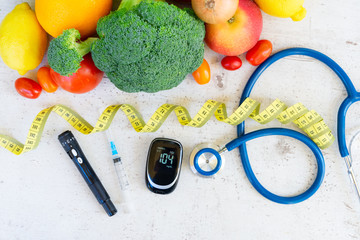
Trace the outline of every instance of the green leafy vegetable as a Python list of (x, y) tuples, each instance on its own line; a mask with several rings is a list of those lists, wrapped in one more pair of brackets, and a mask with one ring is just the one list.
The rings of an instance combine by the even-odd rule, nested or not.
[[(104, 71), (112, 82), (120, 89), (127, 92), (155, 92), (172, 88), (181, 83), (187, 74), (191, 73), (197, 69), (203, 61), (205, 28), (203, 22), (197, 18), (191, 10), (182, 10), (165, 2), (149, 0), (143, 0), (138, 4), (139, 0), (123, 0), (118, 10), (100, 19), (97, 26), (98, 40), (91, 42), (92, 44), (85, 44), (87, 49), (91, 45), (91, 53), (95, 64), (100, 70)], [(64, 44), (65, 40), (63, 39), (60, 46), (51, 51), (60, 55), (67, 55), (55, 61), (64, 67), (58, 67), (63, 73), (68, 74), (77, 68), (81, 53), (77, 47), (73, 48), (71, 44)], [(75, 42), (80, 38), (73, 38), (65, 37), (71, 41)], [(86, 42), (75, 43), (81, 46)], [(50, 52), (52, 45), (58, 46), (59, 43), (50, 45)], [(65, 61), (69, 58), (73, 61)]]
[(64, 31), (61, 35), (51, 41), (48, 52), (48, 61), (51, 68), (58, 73), (64, 76), (68, 76), (76, 72), (80, 68), (80, 64), (83, 59), (83, 56), (89, 53), (91, 44), (98, 38), (89, 38), (83, 42), (79, 42), (81, 37), (79, 31), (75, 29), (69, 29)]

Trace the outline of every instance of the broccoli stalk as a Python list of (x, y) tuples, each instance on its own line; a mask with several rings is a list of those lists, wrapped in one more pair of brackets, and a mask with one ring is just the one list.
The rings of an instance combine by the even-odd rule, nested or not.
[(133, 7), (139, 4), (142, 0), (122, 0), (117, 10), (124, 9), (129, 10)]
[(80, 41), (81, 36), (78, 30), (74, 29), (63, 30), (63, 32), (61, 35), (51, 41), (48, 52), (48, 61), (51, 68), (56, 72), (64, 76), (68, 76), (76, 72), (80, 68), (80, 64), (83, 59), (83, 56), (90, 52), (91, 47), (92, 43), (99, 38), (89, 38), (84, 41)]

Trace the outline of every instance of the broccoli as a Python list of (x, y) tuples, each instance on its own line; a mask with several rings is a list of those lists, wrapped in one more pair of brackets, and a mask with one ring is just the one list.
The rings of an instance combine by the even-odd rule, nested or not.
[(51, 41), (48, 52), (48, 61), (51, 68), (55, 71), (64, 76), (68, 76), (73, 73), (74, 73), (80, 68), (80, 64), (83, 59), (83, 56), (90, 52), (90, 45), (98, 38), (88, 38), (85, 42), (80, 42), (80, 34), (78, 30), (74, 29), (69, 29), (64, 31), (61, 35)]
[[(183, 10), (162, 1), (145, 0), (123, 0), (118, 10), (100, 19), (97, 25), (98, 40), (91, 42), (91, 52), (94, 63), (100, 70), (104, 71), (110, 80), (120, 89), (127, 92), (155, 92), (172, 88), (180, 84), (188, 74), (196, 70), (202, 64), (204, 53), (204, 42), (205, 30), (204, 23), (196, 17), (193, 11), (189, 9)], [(82, 54), (76, 47), (67, 48), (68, 45), (73, 46), (66, 39), (73, 43), (80, 38), (61, 37), (56, 43), (50, 44), (49, 53), (52, 48), (54, 62), (59, 64), (58, 69), (53, 69), (69, 75), (69, 71), (77, 70), (79, 60)], [(86, 41), (82, 43), (76, 43), (75, 46), (82, 46)], [(65, 36), (70, 34), (65, 32)]]

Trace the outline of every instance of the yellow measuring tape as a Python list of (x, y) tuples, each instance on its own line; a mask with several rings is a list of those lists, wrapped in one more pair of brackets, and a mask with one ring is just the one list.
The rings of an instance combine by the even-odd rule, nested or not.
[(109, 127), (114, 117), (119, 109), (124, 112), (134, 129), (138, 132), (154, 132), (159, 129), (162, 124), (173, 110), (174, 111), (180, 124), (185, 126), (202, 127), (214, 114), (217, 120), (233, 125), (238, 125), (249, 117), (262, 124), (268, 123), (276, 118), (283, 124), (293, 122), (309, 136), (320, 148), (324, 149), (330, 146), (335, 139), (329, 128), (324, 122), (321, 116), (313, 110), (309, 111), (300, 102), (288, 108), (284, 103), (277, 99), (264, 110), (260, 113), (260, 103), (248, 97), (228, 118), (225, 103), (218, 102), (213, 100), (209, 100), (203, 105), (194, 118), (191, 118), (186, 108), (182, 106), (170, 104), (164, 104), (158, 108), (146, 124), (140, 114), (135, 108), (128, 104), (112, 105), (107, 107), (102, 113), (94, 127), (78, 114), (74, 111), (67, 107), (59, 104), (42, 110), (35, 118), (30, 127), (25, 144), (19, 142), (13, 138), (0, 134), (0, 145), (11, 152), (17, 155), (33, 150), (39, 143), (47, 118), (51, 112), (55, 112), (81, 133), (87, 134), (104, 131)]

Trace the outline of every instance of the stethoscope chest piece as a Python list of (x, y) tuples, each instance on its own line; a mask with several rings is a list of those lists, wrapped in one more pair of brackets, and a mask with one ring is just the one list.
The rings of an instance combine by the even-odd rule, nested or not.
[(204, 177), (209, 177), (214, 176), (218, 173), (223, 169), (225, 160), (223, 156), (220, 157), (218, 150), (221, 148), (219, 146), (211, 143), (203, 143), (196, 146), (193, 150), (190, 155), (190, 165), (191, 169), (194, 173)]

